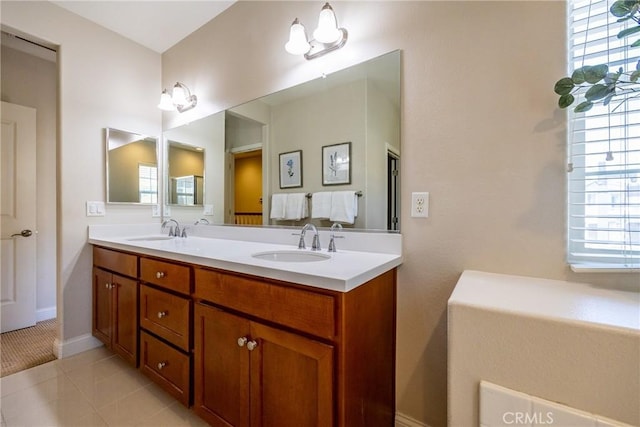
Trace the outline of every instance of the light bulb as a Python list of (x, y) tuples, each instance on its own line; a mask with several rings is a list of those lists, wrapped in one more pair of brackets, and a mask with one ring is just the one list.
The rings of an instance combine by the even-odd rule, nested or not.
[(304, 26), (300, 23), (297, 17), (293, 22), (290, 29), (290, 34), (289, 41), (285, 45), (285, 50), (290, 53), (295, 55), (299, 55), (307, 53), (311, 47), (307, 39), (306, 32)]
[(342, 34), (337, 27), (337, 21), (333, 9), (327, 2), (323, 7), (319, 16), (318, 25), (317, 29), (314, 31), (313, 36), (316, 41), (327, 44), (334, 43), (339, 40)]
[(173, 111), (176, 109), (174, 104), (173, 104), (171, 96), (169, 94), (166, 89), (162, 91), (160, 102), (158, 105), (158, 108), (165, 111)]
[(186, 94), (184, 89), (180, 83), (176, 83), (174, 86), (172, 94), (172, 100), (173, 104), (178, 105), (186, 105), (188, 102), (186, 98)]

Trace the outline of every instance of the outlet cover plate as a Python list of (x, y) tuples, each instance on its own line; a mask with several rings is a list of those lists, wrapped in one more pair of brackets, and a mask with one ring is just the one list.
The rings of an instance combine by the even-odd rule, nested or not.
[(420, 218), (428, 218), (429, 202), (429, 192), (413, 192), (411, 199), (411, 217)]

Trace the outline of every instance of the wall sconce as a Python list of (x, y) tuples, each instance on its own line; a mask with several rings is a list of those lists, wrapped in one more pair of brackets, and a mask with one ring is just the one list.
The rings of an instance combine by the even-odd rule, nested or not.
[(195, 107), (197, 103), (197, 99), (196, 95), (192, 95), (187, 86), (179, 82), (174, 85), (171, 95), (169, 93), (166, 89), (163, 90), (158, 108), (165, 111), (177, 111), (181, 113), (191, 109)]
[(319, 16), (318, 27), (313, 33), (314, 40), (308, 41), (305, 28), (296, 17), (291, 26), (289, 40), (285, 45), (285, 50), (290, 53), (296, 55), (303, 54), (306, 59), (309, 60), (319, 57), (325, 54), (343, 47), (346, 43), (348, 36), (347, 30), (343, 28), (338, 28), (335, 14), (328, 1), (323, 7)]

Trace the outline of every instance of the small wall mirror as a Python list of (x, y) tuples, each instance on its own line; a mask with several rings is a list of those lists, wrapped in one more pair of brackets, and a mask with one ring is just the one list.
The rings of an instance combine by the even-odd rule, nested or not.
[(106, 147), (106, 190), (108, 203), (149, 204), (158, 204), (158, 166), (157, 139), (140, 134), (106, 127), (105, 131)]
[(204, 192), (205, 150), (201, 147), (196, 147), (186, 144), (174, 141), (168, 141), (168, 201), (170, 205), (191, 206), (202, 206), (204, 203)]

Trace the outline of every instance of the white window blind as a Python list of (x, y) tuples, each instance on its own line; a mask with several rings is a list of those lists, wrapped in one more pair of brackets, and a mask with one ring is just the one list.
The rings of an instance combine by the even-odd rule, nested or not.
[[(569, 109), (568, 155), (570, 164), (568, 176), (568, 262), (575, 267), (640, 268), (640, 96), (628, 96), (626, 100), (615, 98), (608, 106), (596, 105), (588, 112), (574, 114), (572, 105)], [(627, 24), (621, 23), (608, 11), (614, 1), (598, 0), (569, 0), (569, 60), (570, 72), (585, 65), (608, 64), (611, 72), (616, 71), (621, 67), (626, 71), (634, 71), (640, 56), (640, 47), (628, 47), (638, 38), (637, 34), (618, 40), (617, 35), (624, 27), (638, 24), (630, 19)]]

